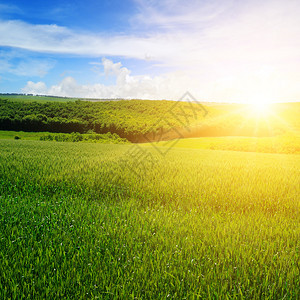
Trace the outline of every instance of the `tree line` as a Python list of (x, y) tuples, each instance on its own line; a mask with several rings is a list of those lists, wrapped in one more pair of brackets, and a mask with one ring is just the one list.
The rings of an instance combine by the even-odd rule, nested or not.
[[(247, 119), (247, 112), (241, 113), (240, 107), (233, 105), (217, 105), (203, 106), (196, 103), (177, 102), (173, 101), (129, 100), (92, 102), (87, 101), (49, 102), (29, 102), (2, 100), (0, 102), (0, 130), (7, 130), (40, 132), (44, 131), (58, 133), (68, 133), (77, 132), (81, 134), (92, 132), (100, 134), (111, 132), (132, 142), (159, 140), (167, 140), (173, 138), (208, 136), (243, 135), (248, 136), (254, 135), (259, 136), (266, 136), (280, 133), (283, 129), (277, 121), (272, 126), (272, 132), (270, 132), (270, 123), (262, 122), (258, 125), (257, 120)], [(287, 112), (290, 120), (292, 116), (299, 109), (299, 105), (289, 104)], [(284, 110), (279, 111), (283, 116)]]

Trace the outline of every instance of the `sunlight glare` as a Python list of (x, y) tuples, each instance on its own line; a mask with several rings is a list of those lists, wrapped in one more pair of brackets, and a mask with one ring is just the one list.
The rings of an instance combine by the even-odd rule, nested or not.
[(254, 102), (252, 105), (252, 110), (258, 114), (264, 114), (269, 112), (270, 107), (270, 103), (266, 102)]
[(271, 111), (271, 101), (269, 101), (269, 99), (265, 97), (254, 97), (256, 98), (252, 98), (249, 102), (250, 109), (252, 113), (253, 114), (257, 116), (267, 116)]

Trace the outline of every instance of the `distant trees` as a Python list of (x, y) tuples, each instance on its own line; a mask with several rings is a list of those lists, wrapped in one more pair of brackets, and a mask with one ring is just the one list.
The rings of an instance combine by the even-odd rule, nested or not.
[(49, 133), (41, 136), (39, 140), (48, 141), (69, 142), (90, 142), (105, 143), (109, 142), (110, 143), (114, 143), (123, 144), (128, 143), (128, 140), (124, 138), (119, 137), (116, 133), (113, 133), (113, 134), (109, 132), (104, 134), (81, 134), (77, 132), (72, 132), (71, 134), (61, 133)]
[[(272, 124), (260, 122), (247, 118), (247, 112), (243, 113), (232, 105), (215, 106), (211, 105), (207, 108), (208, 114), (204, 117), (201, 111), (195, 116), (195, 111), (191, 105), (183, 102), (130, 100), (94, 102), (85, 101), (65, 102), (27, 102), (0, 100), (0, 130), (31, 131), (43, 131), (59, 133), (68, 133), (77, 132), (82, 134), (90, 131), (100, 134), (111, 132), (132, 142), (147, 141), (144, 137), (145, 133), (149, 140), (165, 139), (183, 137), (238, 135), (251, 136), (249, 135), (266, 136), (283, 132), (283, 126), (276, 120)], [(297, 112), (298, 106), (297, 102), (289, 111), (280, 111), (279, 113), (288, 115), (289, 120), (293, 120), (295, 127), (300, 127)], [(268, 129), (272, 125), (272, 132)], [(196, 103), (194, 108), (198, 108)], [(160, 134), (166, 132), (169, 134)]]
[[(97, 133), (105, 133), (109, 132), (117, 134), (132, 141), (136, 141), (146, 130), (155, 130), (157, 119), (161, 117), (165, 111), (170, 107), (172, 103), (165, 101), (165, 104), (149, 101), (140, 101), (136, 100), (130, 101), (104, 102), (91, 102), (83, 101), (67, 102), (63, 103), (59, 102), (20, 102), (16, 101), (0, 100), (0, 130), (13, 130), (34, 131), (32, 132), (42, 131), (68, 133), (74, 132), (85, 133), (91, 130)], [(158, 108), (154, 108), (157, 104)]]

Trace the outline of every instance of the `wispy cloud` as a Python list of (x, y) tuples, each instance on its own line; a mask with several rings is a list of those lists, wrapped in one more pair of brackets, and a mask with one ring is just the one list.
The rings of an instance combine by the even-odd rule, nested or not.
[(5, 14), (9, 14), (14, 13), (21, 14), (22, 12), (22, 10), (17, 6), (9, 4), (6, 4), (0, 3), (0, 11), (1, 15)]
[(207, 1), (191, 0), (187, 2), (170, 0), (161, 0), (163, 1), (155, 0), (151, 1), (143, 0), (135, 0), (139, 8), (139, 13), (132, 18), (132, 24), (138, 23), (139, 27), (142, 24), (150, 27), (147, 28), (154, 30), (169, 29), (185, 30), (188, 29), (201, 29), (209, 23), (213, 22), (218, 18), (225, 16), (225, 13), (230, 11), (233, 0), (221, 1), (223, 0), (213, 0)]
[(55, 63), (54, 59), (44, 59), (32, 58), (28, 57), (21, 53), (17, 51), (0, 51), (0, 74), (4, 74), (6, 73), (13, 74), (17, 76), (36, 77), (44, 77), (48, 72), (50, 70), (54, 67)]
[[(260, 77), (253, 79), (253, 74), (245, 75), (239, 79), (231, 77), (228, 77), (214, 81), (209, 78), (204, 78), (200, 83), (197, 77), (190, 76), (185, 72), (179, 71), (157, 76), (151, 76), (145, 75), (137, 76), (131, 75), (131, 71), (125, 67), (119, 62), (115, 63), (111, 60), (104, 58), (101, 64), (104, 70), (104, 74), (115, 77), (115, 83), (110, 85), (98, 84), (83, 85), (79, 83), (72, 77), (66, 77), (57, 84), (48, 88), (44, 82), (35, 82), (29, 81), (21, 92), (32, 94), (40, 94), (75, 97), (100, 98), (121, 98), (130, 99), (134, 98), (145, 99), (178, 99), (187, 89), (201, 101), (218, 101), (222, 102), (226, 101), (247, 102), (252, 100), (250, 99), (265, 97), (274, 101), (295, 101), (298, 90), (296, 83), (292, 77), (283, 77), (273, 78), (270, 74), (272, 70), (261, 70)], [(265, 84), (266, 80), (272, 85), (272, 89), (266, 89)]]
[(190, 78), (181, 74), (177, 74), (177, 73), (151, 77), (146, 75), (138, 76), (133, 76), (130, 71), (119, 62), (115, 63), (111, 60), (103, 58), (101, 64), (107, 77), (112, 75), (115, 79), (115, 83), (111, 85), (98, 84), (88, 85), (81, 85), (72, 77), (66, 77), (59, 83), (48, 88), (44, 82), (36, 82), (29, 81), (22, 91), (22, 92), (32, 94), (40, 94), (64, 96), (95, 98), (121, 98), (158, 99), (168, 99), (185, 92), (185, 88), (190, 84)]
[[(195, 84), (194, 90), (201, 90), (202, 97), (227, 97), (231, 99), (248, 95), (255, 89), (257, 94), (263, 89), (272, 91), (270, 97), (284, 98), (300, 98), (300, 91), (298, 86), (300, 63), (299, 53), (300, 45), (300, 4), (298, 0), (272, 0), (260, 1), (256, 0), (242, 1), (231, 0), (223, 1), (192, 0), (186, 3), (178, 0), (135, 0), (139, 8), (139, 13), (132, 17), (131, 24), (135, 24), (138, 30), (131, 30), (131, 34), (115, 34), (76, 32), (64, 27), (53, 25), (35, 25), (17, 21), (0, 21), (0, 45), (20, 48), (38, 52), (73, 54), (93, 57), (114, 56), (141, 59), (152, 59), (157, 64), (170, 66), (182, 71), (184, 75), (190, 77)], [(287, 87), (291, 90), (284, 92)]]
[[(266, 1), (261, 4), (256, 1), (248, 1), (246, 6), (237, 5), (233, 6), (232, 1), (200, 1), (193, 1), (183, 5), (181, 1), (145, 1), (137, 0), (140, 4), (141, 9), (139, 14), (134, 17), (141, 24), (156, 24), (171, 28), (165, 31), (145, 32), (141, 35), (119, 35), (109, 36), (104, 33), (97, 33), (75, 32), (67, 28), (55, 25), (34, 25), (19, 21), (0, 21), (0, 45), (4, 46), (17, 47), (33, 51), (61, 53), (96, 56), (121, 56), (142, 59), (151, 57), (164, 63), (188, 66), (188, 62), (194, 61), (193, 65), (205, 61), (253, 61), (253, 59), (261, 59), (265, 61), (285, 59), (292, 56), (298, 56), (300, 28), (300, 5), (298, 1)], [(181, 26), (188, 23), (188, 27)]]

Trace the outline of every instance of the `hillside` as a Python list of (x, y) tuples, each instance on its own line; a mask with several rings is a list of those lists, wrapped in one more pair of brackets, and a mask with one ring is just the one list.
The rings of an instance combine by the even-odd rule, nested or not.
[(168, 101), (136, 100), (105, 101), (99, 102), (78, 101), (56, 102), (29, 102), (0, 100), (0, 130), (61, 132), (66, 133), (75, 132), (84, 133), (91, 131), (98, 133), (117, 133), (120, 137), (125, 138), (133, 142), (144, 142), (156, 140), (166, 140), (174, 138), (210, 136), (273, 136), (292, 131), (299, 131), (300, 127), (299, 117), (300, 113), (300, 103), (273, 104), (271, 113), (267, 116), (255, 115), (247, 106), (239, 104), (216, 104), (204, 105), (195, 103)]

